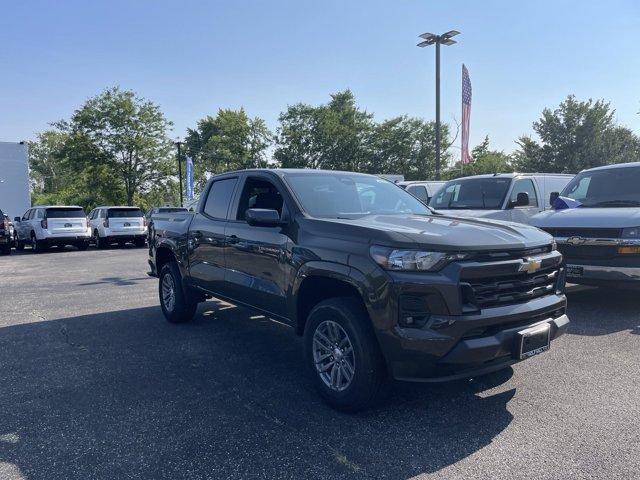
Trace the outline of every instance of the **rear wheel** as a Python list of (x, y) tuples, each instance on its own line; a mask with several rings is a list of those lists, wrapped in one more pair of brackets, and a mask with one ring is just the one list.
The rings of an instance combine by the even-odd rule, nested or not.
[(353, 412), (369, 408), (383, 399), (388, 391), (389, 381), (385, 364), (367, 314), (363, 307), (357, 299), (344, 297), (326, 300), (315, 306), (309, 315), (306, 325), (304, 337), (306, 361), (311, 371), (317, 389), (322, 398), (332, 407), (344, 411)]
[(31, 238), (31, 248), (33, 253), (41, 253), (47, 250), (48, 248), (47, 244), (45, 242), (38, 240), (34, 233), (32, 233)]
[(141, 248), (145, 246), (145, 239), (143, 238), (136, 238), (134, 241), (134, 245), (139, 248)]
[(25, 246), (26, 245), (22, 242), (16, 237), (15, 244), (16, 242), (16, 250), (19, 251), (23, 251)]
[(83, 251), (87, 250), (89, 246), (89, 242), (82, 242), (78, 244), (77, 245), (78, 250)]
[(93, 239), (94, 237), (94, 242), (97, 248), (102, 249), (106, 248), (107, 244), (106, 244), (105, 240), (100, 237), (98, 230), (94, 231)]
[(182, 277), (176, 262), (169, 262), (162, 267), (159, 278), (159, 290), (160, 304), (164, 315), (167, 320), (172, 323), (184, 323), (192, 320), (195, 314), (198, 303), (193, 299), (191, 295), (186, 294), (182, 286)]

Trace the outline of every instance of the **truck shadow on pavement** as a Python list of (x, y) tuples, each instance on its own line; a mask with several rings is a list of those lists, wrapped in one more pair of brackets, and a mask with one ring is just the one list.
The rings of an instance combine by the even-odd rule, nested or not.
[(633, 334), (640, 334), (640, 291), (585, 287), (575, 287), (567, 290), (568, 308), (568, 314), (571, 321), (568, 334), (591, 336), (597, 336), (626, 331)]
[(0, 328), (0, 463), (11, 464), (25, 479), (150, 478), (406, 478), (443, 469), (490, 444), (513, 420), (506, 406), (516, 391), (507, 385), (512, 369), (475, 380), (438, 385), (401, 385), (385, 405), (357, 415), (337, 413), (320, 402), (302, 362), (302, 341), (288, 328), (240, 308), (211, 301), (201, 306), (196, 321), (181, 326), (166, 323), (158, 307), (93, 314)]

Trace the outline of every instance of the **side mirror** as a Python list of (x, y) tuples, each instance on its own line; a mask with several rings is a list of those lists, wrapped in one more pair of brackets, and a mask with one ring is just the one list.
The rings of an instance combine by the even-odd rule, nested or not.
[(524, 192), (521, 192), (517, 194), (516, 206), (519, 207), (528, 206), (529, 204), (529, 197), (528, 193)]
[(525, 192), (521, 192), (517, 194), (517, 197), (515, 201), (510, 202), (510, 208), (529, 206), (529, 197), (527, 193)]
[(560, 196), (559, 192), (555, 191), (557, 192), (551, 192), (550, 194), (549, 201), (551, 206), (553, 206), (555, 202), (558, 198)]
[(21, 217), (14, 217), (14, 222), (19, 222), (21, 221)]
[(272, 227), (281, 225), (281, 221), (279, 213), (275, 210), (271, 209), (262, 209), (255, 208), (246, 210), (245, 215), (245, 219), (250, 226), (267, 227)]

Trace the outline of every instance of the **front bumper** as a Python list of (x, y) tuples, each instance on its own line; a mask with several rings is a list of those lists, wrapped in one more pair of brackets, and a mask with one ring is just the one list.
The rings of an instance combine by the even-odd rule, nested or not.
[[(596, 265), (587, 265), (569, 260), (566, 265), (571, 265), (572, 268), (567, 270), (567, 281), (571, 283), (590, 285), (600, 285), (615, 284), (621, 282), (625, 284), (636, 283), (640, 286), (640, 267), (629, 267)], [(582, 274), (575, 274), (576, 270), (580, 270)]]
[[(516, 356), (518, 332), (527, 328), (545, 323), (550, 323), (552, 341), (564, 334), (569, 324), (569, 320), (565, 313), (566, 299), (563, 295), (551, 295), (520, 304), (485, 309), (480, 313), (457, 316), (434, 316), (429, 324), (422, 328), (405, 328), (397, 326), (379, 335), (393, 377), (397, 380), (431, 382), (446, 381), (478, 375), (501, 369), (520, 361)], [(434, 329), (432, 325), (440, 325), (445, 327)]]

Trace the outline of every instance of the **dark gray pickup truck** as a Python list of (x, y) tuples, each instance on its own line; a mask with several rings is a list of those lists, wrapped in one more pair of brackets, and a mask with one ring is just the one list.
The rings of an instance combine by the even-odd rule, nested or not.
[(551, 236), (530, 226), (488, 220), (450, 217), (437, 214), (401, 188), (376, 176), (344, 172), (304, 170), (248, 170), (217, 175), (209, 181), (195, 213), (173, 213), (154, 216), (154, 237), (150, 245), (151, 274), (159, 277), (159, 295), (163, 313), (170, 322), (185, 322), (193, 318), (198, 303), (212, 296), (261, 311), (267, 316), (289, 324), (305, 339), (305, 359), (321, 396), (335, 408), (351, 411), (365, 408), (382, 397), (391, 379), (432, 382), (474, 376), (498, 370), (547, 350), (552, 340), (563, 334), (568, 325), (562, 259)]

